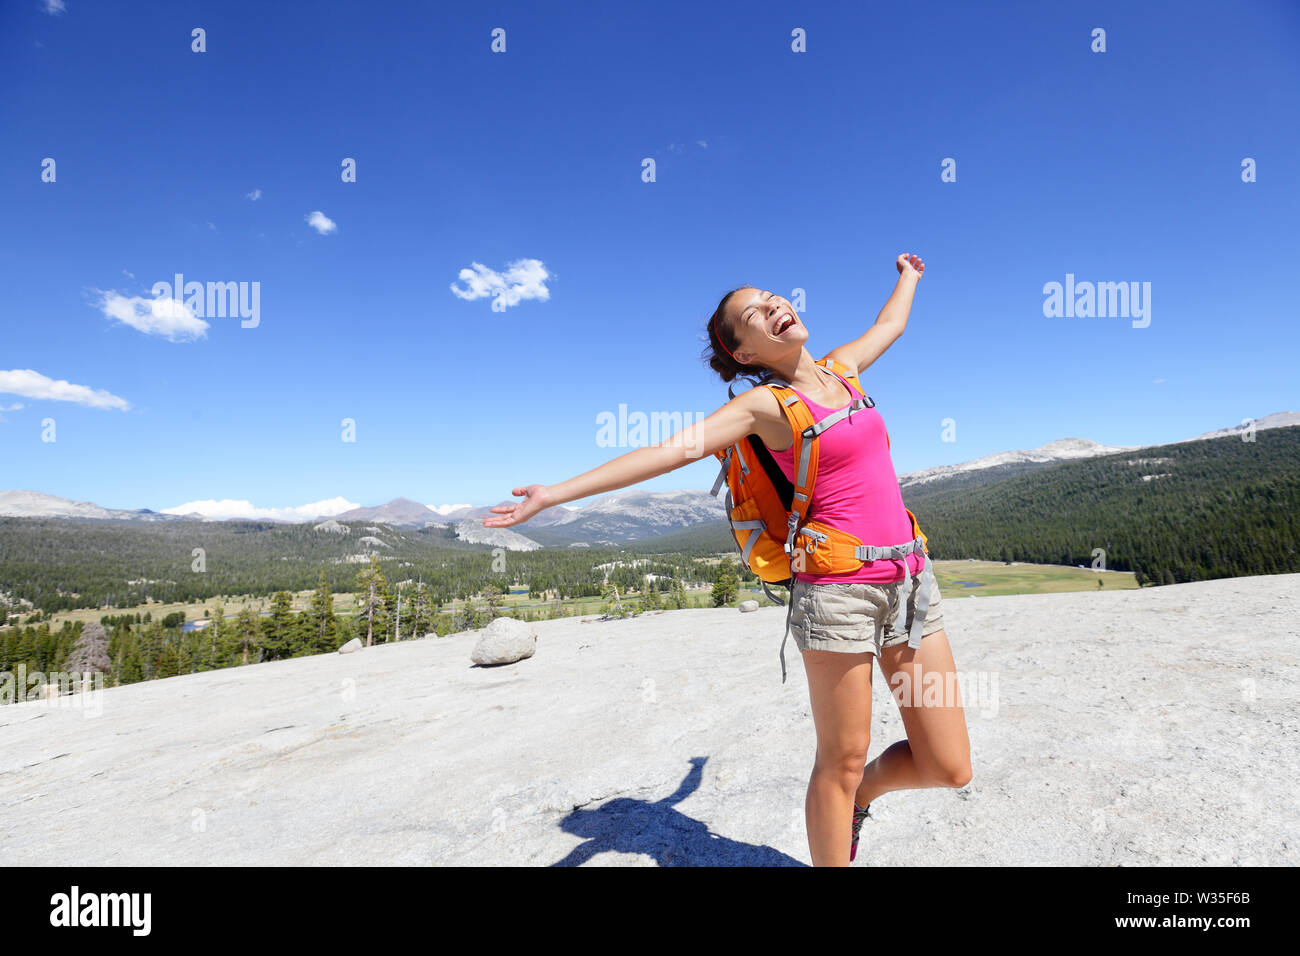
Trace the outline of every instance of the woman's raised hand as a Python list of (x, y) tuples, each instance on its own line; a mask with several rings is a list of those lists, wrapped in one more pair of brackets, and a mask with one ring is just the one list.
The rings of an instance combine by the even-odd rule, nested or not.
[(906, 276), (910, 274), (918, 279), (923, 275), (925, 267), (923, 262), (919, 256), (910, 254), (900, 254), (896, 261), (897, 268), (901, 275)]
[(528, 486), (516, 488), (511, 493), (516, 496), (523, 496), (523, 500), (512, 504), (494, 506), (490, 510), (502, 517), (491, 517), (483, 520), (483, 527), (505, 527), (526, 521), (532, 516), (552, 504), (549, 499), (547, 486), (540, 484), (533, 484)]

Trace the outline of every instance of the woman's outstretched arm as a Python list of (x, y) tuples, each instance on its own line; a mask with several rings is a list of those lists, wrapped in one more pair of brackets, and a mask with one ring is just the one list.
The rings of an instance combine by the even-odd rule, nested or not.
[(524, 499), (516, 503), (491, 507), (491, 511), (500, 516), (483, 519), (484, 527), (505, 527), (523, 522), (544, 508), (629, 486), (663, 474), (710, 455), (756, 431), (760, 416), (781, 415), (779, 407), (768, 389), (748, 389), (704, 419), (679, 431), (662, 442), (635, 449), (582, 474), (553, 485), (534, 484), (513, 489), (512, 494)]
[(881, 310), (873, 326), (857, 339), (834, 349), (827, 355), (853, 369), (860, 375), (902, 334), (906, 326), (915, 289), (925, 269), (923, 261), (916, 255), (900, 254), (895, 263), (900, 274), (895, 289)]

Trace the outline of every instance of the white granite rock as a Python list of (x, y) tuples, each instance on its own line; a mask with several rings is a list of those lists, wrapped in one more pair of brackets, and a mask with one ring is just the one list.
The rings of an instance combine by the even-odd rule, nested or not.
[(471, 653), (471, 660), (477, 665), (496, 665), (512, 663), (534, 656), (536, 645), (536, 630), (531, 624), (507, 617), (498, 617), (480, 632), (480, 636)]
[[(548, 647), (525, 667), (479, 668), (466, 659), (479, 633), (375, 645), (343, 662), (331, 653), (195, 673), (102, 690), (98, 713), (31, 702), (0, 705), (0, 866), (479, 866), (808, 865), (804, 802), (816, 742), (801, 654), (787, 642), (788, 681), (782, 685), (778, 655), (787, 609), (771, 604), (740, 619), (733, 608), (683, 609), (616, 622), (571, 618), (532, 623)], [(974, 777), (965, 787), (892, 791), (873, 803), (854, 866), (1300, 866), (1300, 718), (1300, 573), (1215, 580), (1136, 590), (1089, 591), (942, 601), (946, 628), (965, 702)], [(905, 735), (896, 702), (874, 661), (870, 759)]]

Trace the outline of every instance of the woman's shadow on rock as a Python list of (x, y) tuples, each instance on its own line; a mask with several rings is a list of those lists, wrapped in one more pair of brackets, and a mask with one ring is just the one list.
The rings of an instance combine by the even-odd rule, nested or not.
[(700, 784), (705, 757), (691, 758), (692, 767), (676, 791), (666, 798), (654, 802), (629, 798), (613, 799), (595, 809), (576, 808), (561, 821), (561, 830), (587, 838), (552, 866), (574, 866), (583, 864), (597, 854), (609, 851), (644, 854), (653, 857), (659, 866), (802, 866), (806, 864), (770, 847), (748, 844), (725, 838), (710, 832), (707, 825), (674, 809), (675, 805), (692, 793)]

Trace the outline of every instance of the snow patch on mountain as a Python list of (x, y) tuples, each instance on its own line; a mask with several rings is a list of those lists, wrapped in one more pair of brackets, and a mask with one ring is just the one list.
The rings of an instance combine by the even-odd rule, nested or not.
[(937, 480), (959, 474), (1007, 465), (1030, 463), (1047, 463), (1093, 457), (1138, 449), (1150, 446), (1108, 446), (1082, 438), (1067, 438), (1053, 441), (1031, 450), (1020, 450), (996, 453), (955, 465), (944, 465), (905, 474), (899, 477), (904, 488)]
[[(1300, 412), (1279, 412), (1267, 415), (1260, 419), (1250, 420), (1256, 430), (1292, 426), (1300, 424)], [(1186, 441), (1194, 441), (1242, 434), (1246, 429), (1246, 424), (1220, 429), (1202, 434)]]

